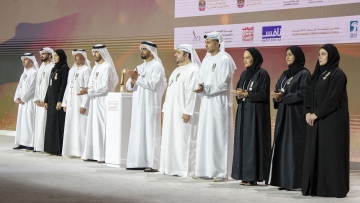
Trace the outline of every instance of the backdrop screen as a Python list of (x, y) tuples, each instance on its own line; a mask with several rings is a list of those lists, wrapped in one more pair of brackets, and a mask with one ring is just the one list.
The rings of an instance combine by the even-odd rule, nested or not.
[[(317, 58), (319, 47), (326, 43), (334, 43), (339, 49), (341, 56), (340, 66), (346, 74), (348, 79), (347, 87), (349, 100), (351, 140), (351, 161), (360, 162), (360, 99), (358, 87), (360, 87), (360, 71), (358, 67), (360, 63), (360, 36), (358, 36), (358, 23), (360, 19), (360, 0), (219, 0), (108, 0), (104, 1), (92, 0), (47, 0), (25, 1), (1, 0), (0, 8), (0, 130), (14, 130), (16, 126), (17, 106), (14, 102), (14, 93), (23, 69), (20, 58), (24, 52), (35, 53), (40, 64), (39, 50), (46, 46), (56, 49), (64, 49), (68, 57), (68, 62), (70, 66), (74, 63), (70, 51), (76, 48), (82, 48), (88, 51), (88, 57), (94, 65), (91, 49), (93, 45), (101, 43), (107, 46), (116, 66), (118, 73), (123, 69), (133, 69), (142, 62), (139, 52), (139, 45), (141, 41), (147, 40), (152, 41), (158, 45), (158, 52), (166, 71), (168, 78), (176, 66), (174, 59), (174, 48), (177, 44), (186, 43), (194, 45), (201, 60), (205, 55), (203, 35), (214, 30), (222, 33), (225, 39), (226, 51), (234, 58), (237, 68), (232, 83), (236, 84), (241, 72), (245, 69), (242, 61), (244, 50), (249, 47), (257, 47), (263, 55), (264, 60), (263, 67), (270, 73), (272, 90), (283, 71), (287, 69), (285, 58), (285, 50), (290, 45), (299, 45), (303, 48), (306, 58), (306, 67), (313, 72)], [(277, 110), (272, 109), (271, 114), (273, 127)]]

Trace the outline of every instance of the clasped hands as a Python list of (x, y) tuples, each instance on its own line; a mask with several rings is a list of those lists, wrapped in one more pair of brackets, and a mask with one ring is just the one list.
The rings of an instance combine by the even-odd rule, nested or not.
[(276, 102), (280, 102), (284, 100), (283, 99), (284, 92), (283, 92), (279, 90), (277, 92), (273, 91), (271, 93), (271, 97), (275, 99)]
[(313, 126), (315, 121), (317, 118), (317, 116), (313, 113), (307, 113), (306, 116), (306, 122), (311, 126)]
[(88, 87), (80, 87), (81, 89), (79, 93), (77, 95), (81, 96), (82, 95), (88, 94)]
[(139, 74), (136, 68), (132, 71), (133, 70), (128, 70), (126, 69), (125, 71), (128, 76), (131, 80), (131, 83), (133, 86), (138, 78)]
[[(56, 110), (60, 110), (62, 108), (61, 104), (62, 106), (62, 102), (57, 102), (56, 106)], [(44, 107), (46, 111), (48, 108), (48, 104), (46, 103), (44, 103)]]
[(243, 88), (238, 88), (235, 90), (231, 90), (231, 94), (235, 96), (239, 99), (242, 99), (248, 97), (248, 93), (247, 91), (242, 89)]

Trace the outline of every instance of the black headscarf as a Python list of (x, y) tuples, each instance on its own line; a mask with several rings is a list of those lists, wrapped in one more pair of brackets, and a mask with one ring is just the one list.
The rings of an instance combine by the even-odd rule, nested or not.
[(290, 50), (291, 51), (295, 58), (294, 62), (290, 65), (288, 65), (288, 70), (284, 71), (283, 74), (288, 78), (290, 78), (294, 76), (299, 72), (307, 68), (304, 67), (305, 63), (305, 56), (302, 50), (299, 46), (291, 46), (287, 48), (286, 51)]
[(332, 44), (325, 44), (320, 48), (326, 50), (328, 54), (328, 59), (326, 64), (322, 66), (320, 66), (319, 61), (320, 60), (318, 60), (314, 71), (311, 77), (311, 79), (306, 89), (305, 103), (305, 107), (312, 107), (313, 103), (313, 94), (315, 85), (318, 78), (320, 74), (324, 73), (326, 71), (330, 71), (334, 68), (339, 66), (340, 56), (338, 51), (336, 47)]
[(325, 44), (320, 48), (326, 50), (328, 54), (328, 60), (326, 64), (322, 66), (320, 66), (319, 61), (318, 59), (313, 75), (312, 73), (311, 81), (315, 80), (317, 79), (319, 74), (325, 71), (328, 71), (334, 68), (339, 66), (340, 56), (338, 51), (336, 47), (332, 44)]
[(246, 50), (250, 53), (253, 58), (253, 62), (251, 66), (246, 68), (245, 79), (246, 81), (250, 80), (255, 73), (260, 69), (263, 62), (263, 58), (261, 54), (256, 48), (252, 47), (247, 49)]
[(68, 66), (67, 61), (67, 57), (65, 53), (62, 49), (58, 49), (54, 51), (56, 52), (56, 53), (59, 57), (59, 62), (56, 63), (54, 67), (55, 70), (59, 69), (65, 65)]

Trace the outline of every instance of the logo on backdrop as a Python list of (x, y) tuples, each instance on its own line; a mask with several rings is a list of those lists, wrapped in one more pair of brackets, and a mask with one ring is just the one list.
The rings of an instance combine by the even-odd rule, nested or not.
[(284, 1), (283, 4), (285, 6), (290, 6), (299, 5), (300, 4), (300, 0), (290, 0), (292, 1), (286, 0), (288, 1)]
[(198, 43), (202, 43), (201, 37), (198, 35), (197, 36), (194, 30), (193, 31), (193, 42), (194, 44)]
[(237, 0), (237, 4), (238, 8), (243, 8), (245, 3), (245, 0)]
[(282, 26), (280, 25), (276, 26), (266, 26), (262, 27), (262, 41), (265, 42), (281, 41), (281, 34)]
[(204, 0), (199, 0), (199, 11), (204, 11), (206, 7), (206, 1)]
[(250, 26), (252, 27), (243, 27), (242, 30), (242, 40), (243, 42), (247, 42), (254, 41), (254, 26)]
[(350, 21), (350, 38), (357, 38), (358, 30), (358, 22), (357, 20), (355, 21)]

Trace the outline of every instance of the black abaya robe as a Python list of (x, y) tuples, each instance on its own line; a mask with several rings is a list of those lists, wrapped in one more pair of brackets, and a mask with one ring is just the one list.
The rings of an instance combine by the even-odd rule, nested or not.
[(68, 65), (64, 64), (59, 68), (54, 67), (51, 72), (50, 76), (50, 80), (48, 88), (44, 102), (48, 104), (46, 125), (45, 134), (44, 151), (48, 153), (57, 155), (61, 155), (62, 152), (63, 138), (65, 119), (65, 113), (63, 108), (56, 110), (56, 106), (58, 102), (62, 102), (66, 87), (69, 69)]
[(238, 105), (235, 127), (234, 150), (232, 173), (232, 178), (245, 181), (267, 181), (268, 179), (270, 159), (271, 135), (270, 104), (269, 94), (270, 92), (270, 78), (266, 70), (260, 68), (252, 77), (250, 81), (244, 87), (246, 70), (241, 74), (237, 87), (248, 91), (248, 96), (244, 101), (237, 99)]
[(348, 101), (346, 88), (347, 80), (346, 76), (340, 68), (336, 67), (329, 71), (329, 76), (326, 71), (324, 74), (319, 74), (312, 95), (312, 107), (305, 108), (305, 113), (314, 113), (317, 117), (313, 126), (308, 125), (307, 130), (302, 185), (302, 191), (303, 195), (330, 197), (345, 197), (349, 190), (349, 122)]
[(306, 128), (307, 124), (303, 116), (303, 103), (306, 86), (310, 78), (310, 74), (308, 70), (304, 69), (293, 76), (291, 80), (284, 74), (282, 74), (275, 87), (276, 90), (283, 88), (285, 93), (281, 102), (277, 102), (273, 100), (275, 109), (278, 109), (276, 117), (274, 137), (274, 142), (272, 148), (272, 158), (269, 179), (269, 184), (275, 186), (288, 189), (292, 189), (301, 188), (301, 184), (306, 132)]

